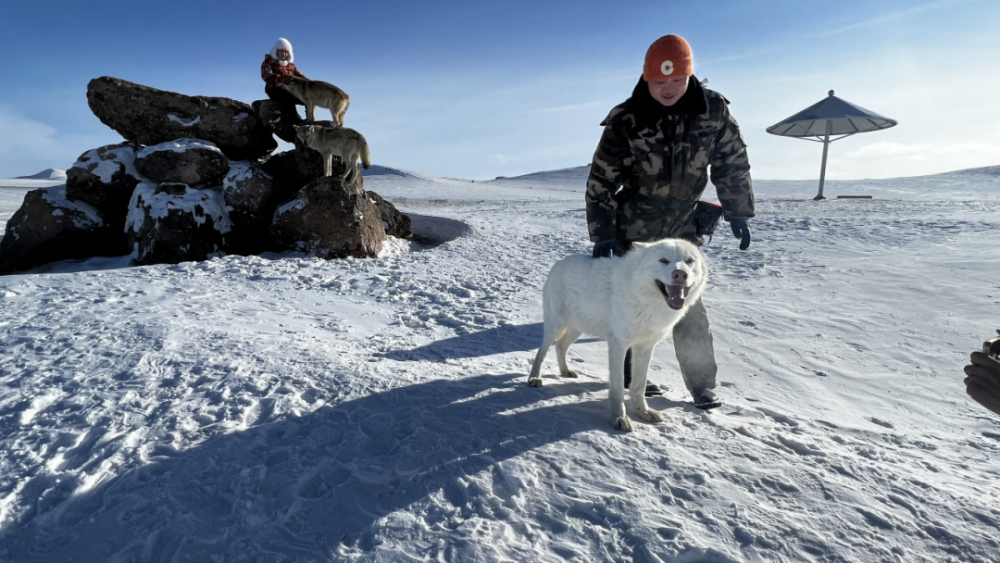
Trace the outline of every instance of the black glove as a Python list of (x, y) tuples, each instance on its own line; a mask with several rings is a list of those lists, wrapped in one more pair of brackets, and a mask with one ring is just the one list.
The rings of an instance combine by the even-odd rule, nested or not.
[(965, 366), (967, 393), (976, 401), (1000, 416), (1000, 360), (977, 351), (972, 353), (970, 360), (970, 365)]
[(741, 239), (740, 250), (745, 250), (749, 247), (751, 238), (750, 231), (748, 224), (749, 217), (734, 216), (729, 218), (729, 220), (734, 237)]
[(623, 254), (616, 240), (605, 240), (595, 243), (592, 254), (594, 258), (599, 258), (615, 256), (620, 256)]

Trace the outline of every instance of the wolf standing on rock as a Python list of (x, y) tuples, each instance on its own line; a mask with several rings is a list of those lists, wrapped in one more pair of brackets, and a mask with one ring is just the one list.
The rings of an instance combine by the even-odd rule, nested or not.
[[(587, 222), (595, 258), (626, 254), (634, 242), (649, 242), (667, 237), (684, 238), (700, 246), (707, 231), (698, 203), (709, 179), (715, 185), (724, 215), (744, 251), (750, 243), (748, 219), (756, 215), (746, 147), (737, 123), (728, 110), (728, 100), (720, 94), (703, 87), (693, 75), (693, 58), (689, 44), (678, 35), (667, 35), (656, 40), (646, 52), (642, 76), (627, 101), (613, 109), (603, 123), (605, 130), (593, 158), (586, 194)], [(710, 409), (722, 405), (714, 392), (717, 371), (712, 336), (705, 307), (699, 298), (673, 329), (674, 344), (682, 375), (697, 408)], [(631, 350), (625, 360), (625, 388), (630, 387)], [(660, 393), (652, 384), (645, 389), (647, 395)]]

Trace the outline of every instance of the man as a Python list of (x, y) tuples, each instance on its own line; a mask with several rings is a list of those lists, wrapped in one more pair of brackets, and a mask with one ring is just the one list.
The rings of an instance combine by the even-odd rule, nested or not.
[[(646, 54), (642, 76), (628, 101), (612, 109), (602, 124), (606, 128), (596, 150), (587, 184), (586, 202), (588, 225), (595, 258), (623, 254), (637, 241), (650, 241), (668, 237), (685, 238), (700, 245), (710, 230), (698, 227), (704, 223), (698, 202), (711, 176), (725, 217), (745, 251), (751, 239), (747, 220), (755, 215), (746, 145), (722, 95), (703, 87), (693, 75), (693, 58), (689, 44), (678, 35), (667, 35), (653, 42)], [(673, 330), (673, 340), (682, 375), (696, 407), (709, 410), (722, 404), (714, 392), (717, 370), (711, 333), (704, 304), (699, 299)], [(630, 354), (625, 361), (625, 386), (630, 384)], [(661, 394), (655, 384), (646, 388), (646, 395)]]
[(265, 83), (265, 93), (273, 100), (290, 106), (291, 114), (298, 115), (294, 108), (295, 104), (302, 105), (304, 104), (288, 91), (276, 86), (280, 83), (285, 83), (293, 77), (307, 79), (294, 65), (294, 56), (291, 43), (286, 39), (279, 38), (265, 58), (261, 66), (261, 76)]

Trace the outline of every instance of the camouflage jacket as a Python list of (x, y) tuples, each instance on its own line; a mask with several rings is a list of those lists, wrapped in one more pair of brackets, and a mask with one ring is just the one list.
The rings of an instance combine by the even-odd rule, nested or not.
[(681, 237), (702, 244), (694, 226), (693, 211), (711, 176), (726, 218), (734, 216), (753, 217), (755, 208), (746, 147), (737, 123), (728, 110), (728, 101), (720, 93), (703, 88), (693, 76), (687, 92), (673, 112), (664, 110), (648, 93), (646, 83), (640, 79), (632, 98), (613, 109), (603, 123), (605, 129), (594, 156), (587, 184), (586, 207), (591, 241), (617, 240), (621, 243), (656, 240), (667, 237)]

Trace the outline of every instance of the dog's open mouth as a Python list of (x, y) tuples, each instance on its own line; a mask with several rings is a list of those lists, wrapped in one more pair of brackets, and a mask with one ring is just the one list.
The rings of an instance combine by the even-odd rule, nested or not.
[(661, 281), (657, 279), (656, 284), (665, 298), (669, 307), (676, 310), (682, 309), (685, 303), (685, 299), (690, 288), (682, 284), (665, 284)]

